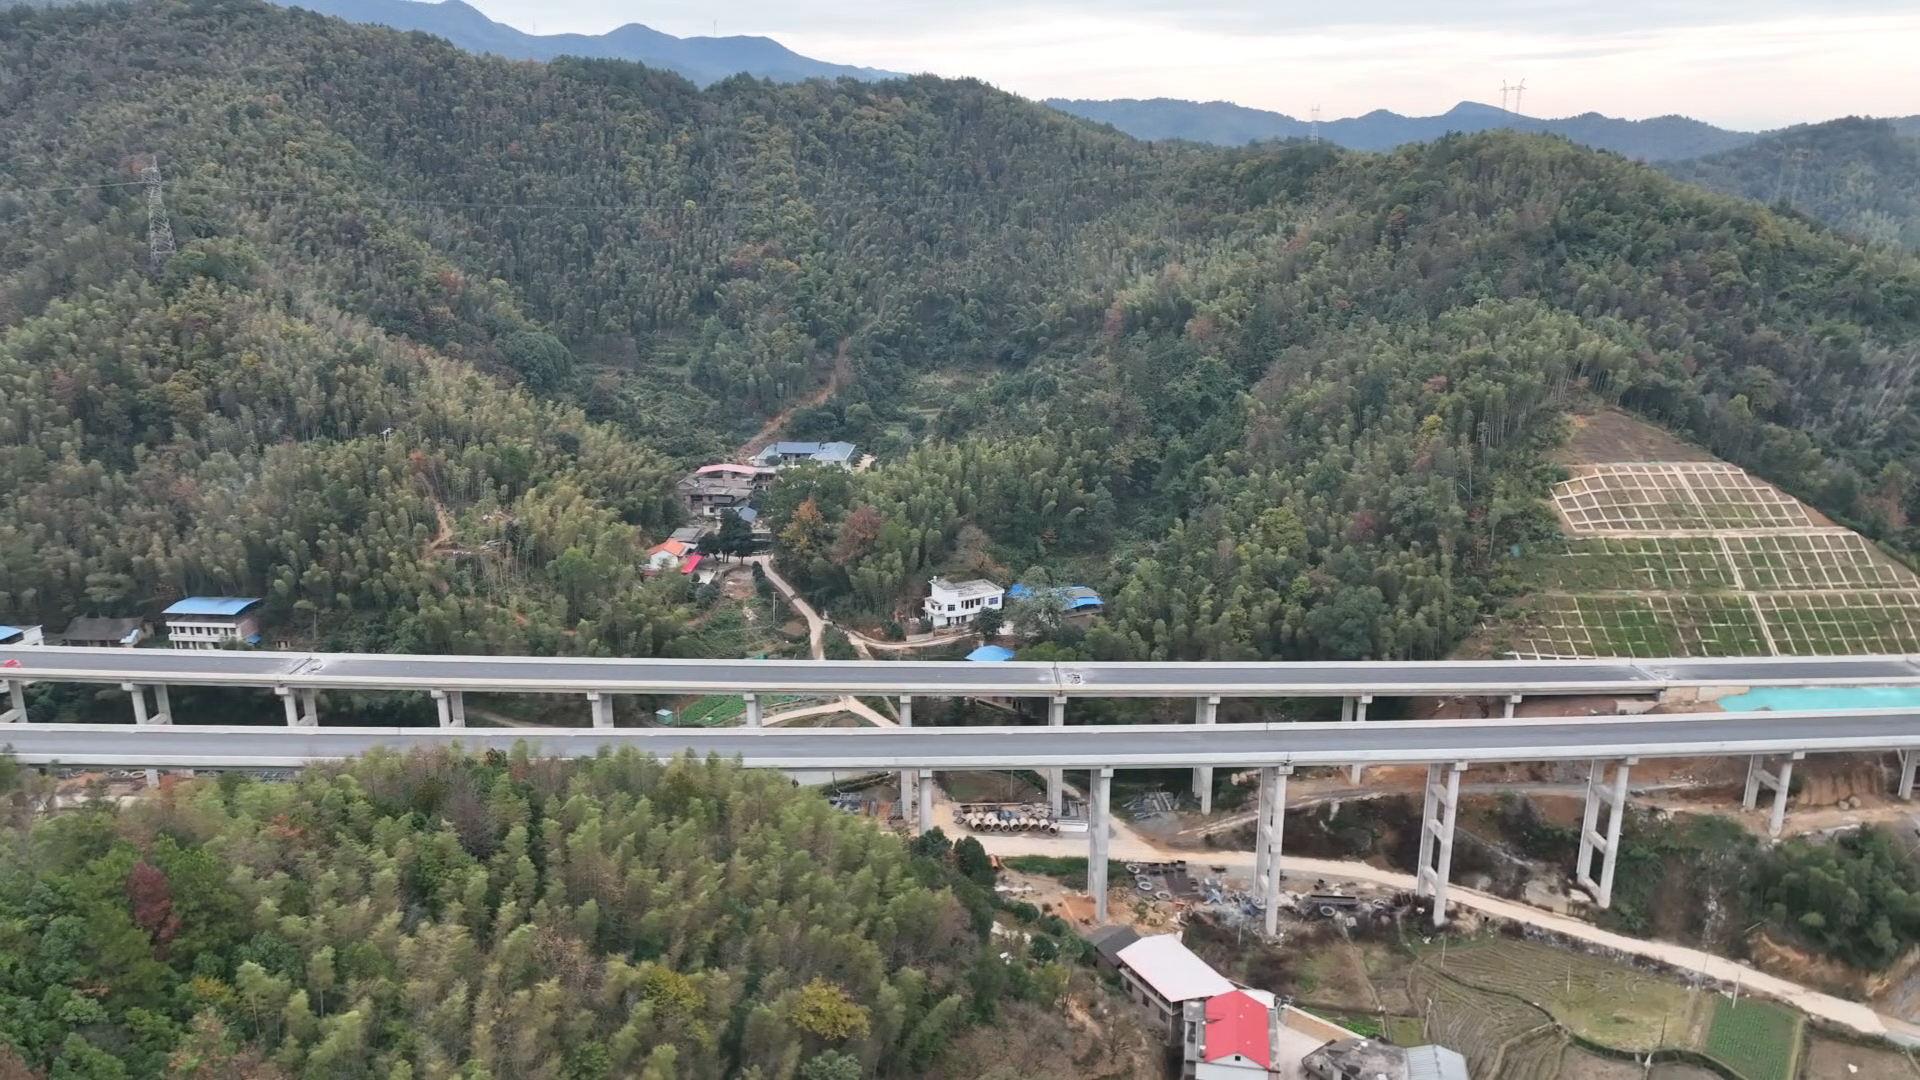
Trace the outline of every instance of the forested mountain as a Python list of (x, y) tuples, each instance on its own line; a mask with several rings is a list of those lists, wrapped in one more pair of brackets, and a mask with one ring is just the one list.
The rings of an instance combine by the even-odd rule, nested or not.
[[(1309, 144), (1233, 151), (1141, 143), (968, 81), (694, 84), (629, 63), (575, 59), (534, 66), (469, 55), (441, 42), (238, 0), (168, 0), (118, 8), (10, 9), (0, 25), (0, 444), (16, 482), (0, 493), (0, 615), (58, 622), (73, 612), (148, 609), (180, 591), (260, 592), (276, 627), (331, 647), (699, 653), (683, 585), (637, 581), (635, 551), (679, 521), (668, 495), (673, 470), (724, 455), (771, 416), (796, 438), (851, 438), (880, 456), (871, 473), (782, 480), (770, 506), (788, 571), (836, 608), (884, 619), (934, 571), (968, 565), (1079, 576), (1108, 596), (1106, 623), (1074, 647), (1114, 656), (1442, 656), (1500, 592), (1510, 550), (1551, 526), (1540, 500), (1568, 406), (1617, 399), (1898, 543), (1910, 543), (1920, 454), (1911, 383), (1920, 328), (1916, 264), (1551, 137), (1485, 132), (1374, 155)], [(142, 167), (158, 153), (180, 253), (149, 269)]]
[(1920, 134), (1919, 117), (1902, 121), (1850, 118), (1775, 133), (1739, 150), (1664, 166), (1672, 176), (1709, 188), (1793, 209), (1867, 242), (1920, 250)]
[(1618, 152), (1634, 159), (1654, 161), (1688, 158), (1743, 146), (1758, 136), (1727, 130), (1675, 114), (1638, 121), (1612, 118), (1593, 112), (1557, 119), (1528, 117), (1490, 105), (1462, 101), (1443, 115), (1416, 117), (1378, 109), (1361, 116), (1324, 121), (1315, 125), (1278, 112), (1249, 108), (1222, 101), (1204, 102), (1160, 98), (1099, 100), (1047, 99), (1045, 103), (1063, 111), (1113, 126), (1138, 138), (1152, 140), (1177, 139), (1226, 146), (1241, 146), (1250, 142), (1317, 137), (1349, 149), (1382, 150), (1452, 134), (1499, 130), (1556, 134), (1582, 145)]
[(0, 1074), (14, 1080), (369, 1078), (436, 1080), (836, 1080), (1074, 1075), (1071, 1040), (1045, 1033), (1071, 972), (1052, 958), (1078, 943), (1031, 928), (1029, 941), (987, 938), (995, 912), (977, 877), (992, 874), (976, 840), (951, 853), (923, 839), (913, 855), (899, 839), (790, 786), (784, 776), (712, 762), (660, 764), (628, 752), (573, 764), (525, 757), (370, 756), (347, 767), (306, 770), (295, 783), (260, 784), (235, 773), (191, 783), (117, 812), (108, 803), (47, 818), (27, 808), (11, 760), (0, 759)]

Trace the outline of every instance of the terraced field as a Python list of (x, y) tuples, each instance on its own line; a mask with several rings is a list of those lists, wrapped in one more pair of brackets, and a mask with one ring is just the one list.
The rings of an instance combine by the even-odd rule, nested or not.
[(1565, 535), (1563, 548), (1535, 556), (1529, 572), (1536, 591), (1510, 627), (1494, 631), (1495, 651), (1526, 658), (1597, 657), (1823, 655), (1920, 652), (1920, 577), (1850, 530), (1835, 527), (1786, 494), (1731, 465), (1715, 461), (1589, 463), (1554, 490)]

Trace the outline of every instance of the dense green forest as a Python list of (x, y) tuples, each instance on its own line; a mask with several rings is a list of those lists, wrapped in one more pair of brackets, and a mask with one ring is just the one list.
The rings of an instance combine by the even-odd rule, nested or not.
[(1920, 250), (1920, 131), (1905, 131), (1897, 121), (1850, 118), (1783, 131), (1736, 150), (1662, 166), (1671, 176), (1705, 187), (1793, 209), (1869, 243)]
[(190, 782), (125, 809), (102, 803), (48, 817), (34, 812), (34, 778), (0, 758), (0, 1076), (15, 1080), (402, 1078), (858, 1080), (863, 1077), (1065, 1077), (1074, 1074), (1069, 1045), (980, 1027), (1059, 1028), (1036, 1020), (1076, 977), (1058, 955), (1076, 944), (1035, 923), (1026, 938), (989, 938), (991, 869), (976, 842), (907, 844), (773, 774), (714, 761), (662, 763), (628, 752), (570, 764), (515, 752), (487, 757), (378, 755), (270, 785), (232, 773)]
[[(772, 417), (791, 438), (850, 438), (880, 457), (870, 473), (783, 480), (768, 509), (788, 573), (837, 612), (887, 622), (934, 571), (964, 568), (1098, 585), (1109, 616), (1068, 653), (1169, 658), (1444, 655), (1506, 588), (1510, 557), (1552, 527), (1541, 501), (1567, 409), (1610, 399), (1685, 433), (1899, 547), (1914, 548), (1920, 458), (1911, 376), (1920, 357), (1920, 266), (1757, 205), (1693, 190), (1647, 168), (1544, 136), (1486, 133), (1369, 155), (1310, 144), (1231, 151), (1145, 145), (969, 81), (776, 85), (738, 77), (706, 89), (626, 62), (561, 60), (543, 66), (474, 57), (441, 42), (241, 0), (155, 0), (130, 6), (0, 10), (0, 425), (0, 616), (37, 621), (155, 609), (174, 594), (211, 591), (266, 595), (273, 632), (329, 647), (701, 654), (684, 584), (640, 580), (635, 554), (681, 521), (669, 484), (678, 469), (724, 456)], [(149, 267), (143, 170), (158, 155), (178, 253)]]

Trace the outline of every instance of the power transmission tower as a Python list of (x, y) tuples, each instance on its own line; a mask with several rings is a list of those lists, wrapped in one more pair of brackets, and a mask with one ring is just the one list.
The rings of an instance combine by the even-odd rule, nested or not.
[(1513, 88), (1503, 79), (1502, 85), (1500, 89), (1502, 95), (1501, 104), (1501, 110), (1504, 112), (1510, 111), (1509, 106), (1509, 96)]
[(163, 183), (157, 153), (142, 171), (142, 179), (146, 186), (148, 198), (148, 232), (150, 247), (150, 257), (152, 268), (157, 271), (175, 254), (175, 245), (168, 212), (163, 199)]
[(1522, 96), (1526, 88), (1526, 81), (1524, 77), (1519, 83), (1511, 88), (1513, 92), (1513, 112), (1517, 115), (1524, 115), (1522, 108)]
[(1320, 114), (1320, 107), (1316, 104), (1311, 106), (1310, 117), (1310, 123), (1311, 141), (1315, 143), (1320, 141), (1318, 130)]

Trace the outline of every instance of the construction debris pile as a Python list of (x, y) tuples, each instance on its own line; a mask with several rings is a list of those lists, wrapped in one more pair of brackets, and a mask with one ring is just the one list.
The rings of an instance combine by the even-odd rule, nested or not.
[(1125, 804), (1129, 815), (1133, 820), (1144, 822), (1153, 819), (1174, 814), (1177, 808), (1177, 799), (1171, 794), (1164, 791), (1150, 791), (1134, 797)]
[(894, 800), (882, 798), (856, 791), (833, 794), (829, 796), (829, 803), (834, 809), (869, 817), (877, 817), (883, 820), (893, 820), (899, 816), (898, 804)]
[(958, 804), (954, 810), (954, 823), (977, 832), (1000, 833), (1040, 832), (1056, 836), (1061, 830), (1059, 821), (1046, 804), (1026, 803), (1022, 804)]

